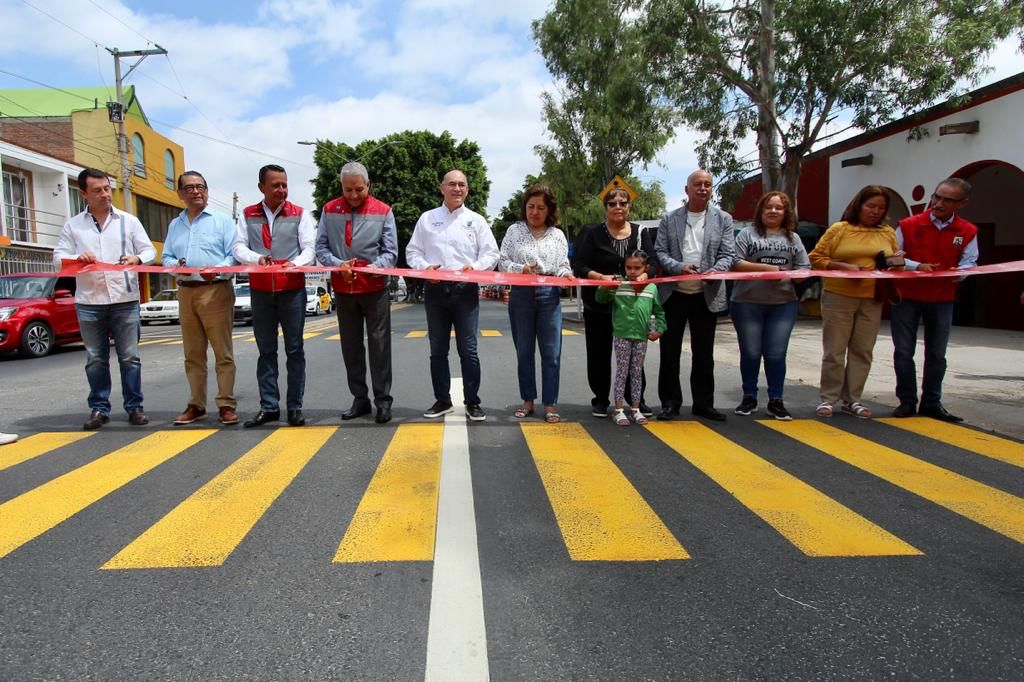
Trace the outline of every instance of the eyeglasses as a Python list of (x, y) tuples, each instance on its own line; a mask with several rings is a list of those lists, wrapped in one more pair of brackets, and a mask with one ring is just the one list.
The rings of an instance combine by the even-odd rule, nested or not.
[(965, 198), (954, 198), (940, 195), (936, 193), (932, 193), (932, 200), (937, 203), (951, 203), (953, 204), (962, 202)]
[(626, 207), (631, 203), (627, 200), (620, 200), (618, 201), (611, 201), (605, 202), (605, 207)]
[(187, 194), (190, 193), (201, 193), (207, 191), (207, 185), (203, 184), (189, 184), (181, 187), (181, 191)]

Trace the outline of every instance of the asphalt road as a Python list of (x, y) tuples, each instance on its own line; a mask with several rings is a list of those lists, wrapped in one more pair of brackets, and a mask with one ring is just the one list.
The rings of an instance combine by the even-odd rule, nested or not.
[[(87, 414), (82, 350), (72, 346), (40, 360), (0, 358), (4, 403), (0, 430), (20, 432), (23, 441), (0, 449), (0, 666), (2, 679), (477, 679), (489, 674), (492, 679), (1020, 679), (1024, 654), (1024, 445), (964, 427), (942, 432), (936, 422), (918, 422), (925, 435), (879, 421), (813, 419), (814, 389), (794, 384), (786, 397), (797, 420), (785, 426), (731, 415), (724, 426), (692, 420), (625, 429), (589, 415), (582, 327), (567, 322), (564, 342), (560, 427), (510, 417), (519, 395), (505, 306), (482, 303), (480, 329), (500, 333), (480, 338), (485, 424), (450, 416), (443, 427), (419, 416), (432, 403), (422, 307), (404, 307), (393, 312), (396, 418), (387, 426), (338, 420), (350, 401), (332, 317), (308, 318), (306, 428), (224, 428), (210, 420), (187, 427), (170, 426), (187, 399), (177, 327), (146, 327), (143, 359), (148, 428), (131, 428), (120, 410), (103, 430), (73, 442)], [(258, 408), (251, 329), (237, 327), (237, 392), (242, 419)], [(718, 406), (731, 409), (739, 397), (736, 368), (718, 366)], [(647, 373), (656, 377), (658, 348), (651, 347)]]

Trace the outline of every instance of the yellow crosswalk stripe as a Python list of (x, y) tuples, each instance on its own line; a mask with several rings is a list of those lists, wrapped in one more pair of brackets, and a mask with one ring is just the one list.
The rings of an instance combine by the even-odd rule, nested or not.
[(337, 427), (306, 427), (301, 429), (278, 429), (180, 504), (107, 562), (102, 568), (108, 569), (220, 566), (270, 506), (335, 431)]
[(303, 335), (303, 339), (306, 340), (319, 336), (324, 332), (320, 331), (313, 331), (309, 332), (305, 332)]
[(579, 333), (575, 331), (563, 328), (561, 331), (562, 336), (574, 336), (579, 335)]
[(339, 334), (335, 334), (330, 336), (325, 337), (326, 340), (333, 340), (337, 341), (341, 339), (341, 335)]
[(958, 448), (986, 456), (1019, 467), (1024, 467), (1024, 444), (979, 431), (925, 417), (914, 418), (884, 418), (877, 421), (952, 445)]
[[(427, 330), (414, 330), (409, 332), (405, 336), (405, 338), (427, 338)], [(453, 337), (455, 332), (452, 332)]]
[(482, 337), (501, 337), (504, 335), (498, 330), (481, 330), (480, 333)]
[(648, 430), (727, 491), (776, 530), (806, 555), (816, 557), (921, 555), (920, 551), (780, 468), (736, 444), (702, 424), (691, 422), (649, 423)]
[(94, 433), (45, 432), (36, 434), (7, 445), (0, 448), (0, 470), (6, 469), (49, 452), (56, 449), (94, 435)]
[(385, 453), (334, 556), (334, 563), (401, 561), (428, 561), (433, 559), (435, 538), (443, 433), (444, 424), (409, 424), (400, 426)]
[(0, 557), (4, 556), (91, 505), (114, 491), (202, 440), (216, 431), (205, 430), (161, 431), (147, 436), (14, 498), (0, 506)]
[(174, 342), (174, 339), (160, 338), (162, 339), (158, 339), (143, 341), (138, 344), (140, 346), (152, 345), (157, 344), (168, 344)]
[(950, 510), (1019, 542), (1024, 543), (1024, 499), (978, 482), (956, 473), (828, 425), (809, 420), (796, 420), (792, 422), (759, 422), (764, 425)]
[(560, 424), (521, 424), (521, 428), (540, 475), (571, 559), (581, 561), (648, 561), (690, 558), (688, 553), (637, 491), (600, 447), (579, 424), (564, 423)]

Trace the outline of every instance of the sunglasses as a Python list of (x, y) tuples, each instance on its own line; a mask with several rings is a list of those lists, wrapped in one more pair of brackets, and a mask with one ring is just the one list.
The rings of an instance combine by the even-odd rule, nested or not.
[(199, 193), (203, 192), (207, 190), (207, 186), (204, 184), (189, 184), (181, 187), (181, 191), (185, 193)]
[(628, 206), (630, 202), (626, 200), (613, 201), (615, 200), (611, 201), (605, 202), (605, 207), (624, 207)]

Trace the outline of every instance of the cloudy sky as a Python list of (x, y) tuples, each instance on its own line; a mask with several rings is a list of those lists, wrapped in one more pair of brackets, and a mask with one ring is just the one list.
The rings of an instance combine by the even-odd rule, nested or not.
[[(56, 87), (113, 87), (113, 60), (104, 48), (143, 49), (157, 43), (169, 51), (168, 57), (149, 57), (130, 78), (154, 127), (185, 147), (187, 165), (205, 172), (216, 205), (229, 208), (233, 190), (239, 192), (243, 204), (257, 200), (255, 171), (264, 163), (277, 162), (289, 168), (292, 200), (311, 207), (312, 148), (295, 144), (298, 140), (330, 139), (351, 144), (406, 129), (449, 130), (455, 138), (479, 141), (492, 184), (488, 211), (494, 216), (527, 174), (540, 170), (532, 148), (545, 139), (538, 95), (553, 85), (530, 35), (530, 22), (544, 13), (549, 0), (280, 0), (184, 2), (175, 3), (127, 0), (0, 0), (0, 69)], [(643, 180), (662, 179), (670, 207), (678, 205), (685, 176), (696, 166), (692, 133), (682, 128), (650, 168), (635, 171)], [(996, 51), (986, 83), (1013, 74), (1021, 69), (1021, 57), (1009, 42)], [(37, 87), (17, 77), (0, 73), (0, 89)], [(257, 151), (248, 151), (199, 137), (198, 133)]]

